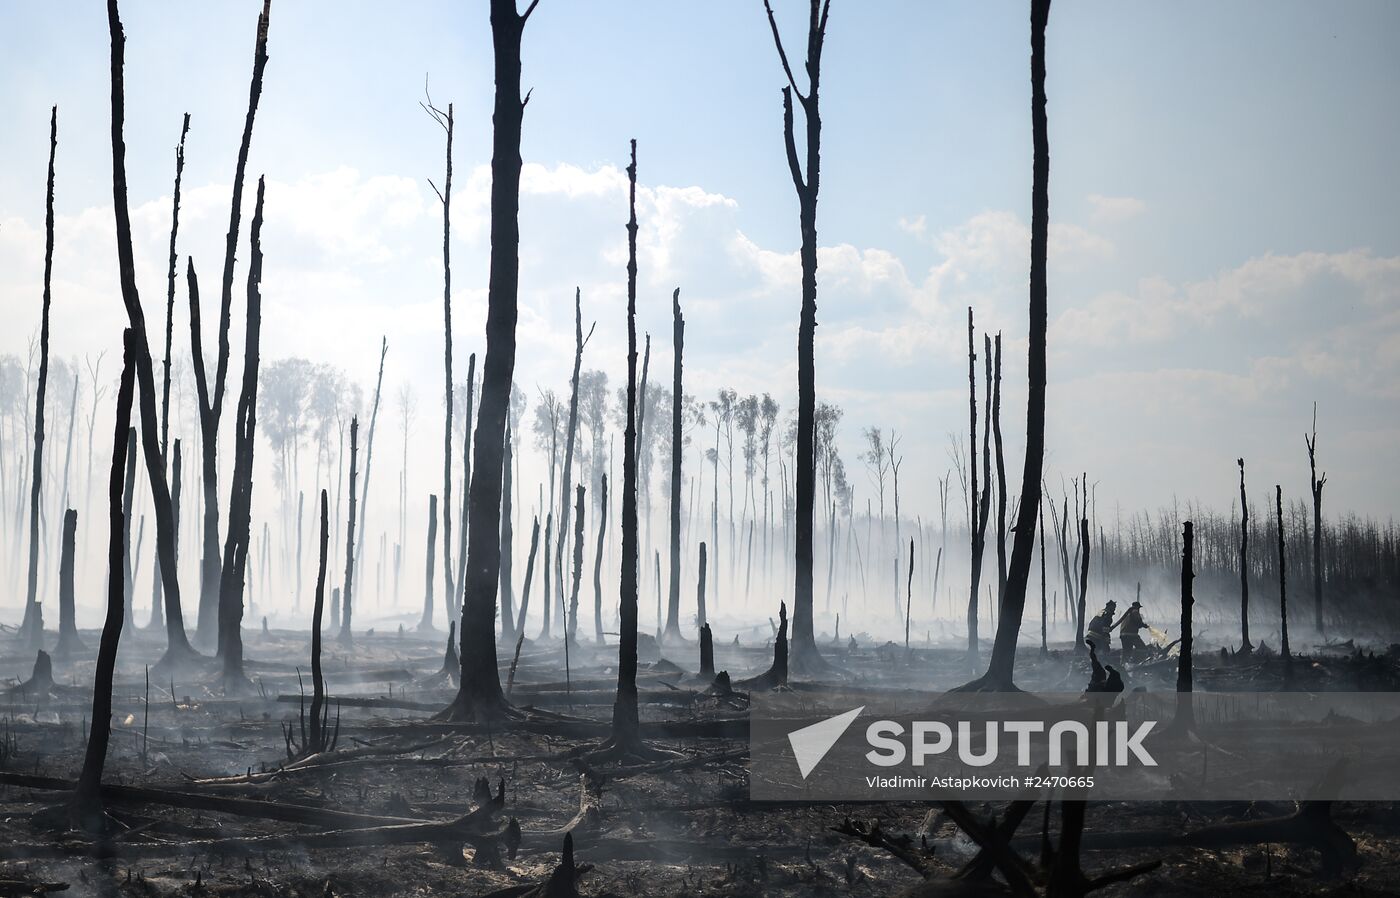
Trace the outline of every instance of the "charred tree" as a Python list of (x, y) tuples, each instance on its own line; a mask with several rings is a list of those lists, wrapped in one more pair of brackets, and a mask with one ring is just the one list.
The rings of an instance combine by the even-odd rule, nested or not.
[(218, 611), (222, 580), (219, 540), (219, 521), (217, 452), (218, 436), (225, 395), (230, 350), (229, 335), (236, 250), (241, 220), (243, 189), (253, 127), (262, 90), (263, 75), (268, 61), (267, 46), (271, 0), (265, 0), (258, 22), (249, 98), (233, 181), (229, 226), (226, 236), (214, 381), (211, 394), (203, 353), (197, 284), (193, 260), (188, 260), (193, 365), (200, 416), (204, 513), (203, 526), (203, 551), (197, 633), (202, 645), (214, 644), (218, 626)]
[(553, 604), (551, 566), (551, 543), (554, 515), (552, 510), (547, 512), (543, 546), (543, 582), (542, 627), (539, 636), (540, 640), (550, 639), (551, 634), (551, 625), (553, 610)]
[(1046, 550), (1046, 536), (1043, 515), (1043, 501), (1038, 503), (1039, 507), (1038, 516), (1038, 524), (1040, 555), (1040, 596), (1041, 636), (1041, 653), (1042, 657), (1048, 656), (1047, 630), (1048, 620), (1048, 611), (1046, 597), (1047, 590), (1046, 577), (1046, 562), (1045, 558)]
[(127, 433), (126, 469), (124, 475), (123, 518), (123, 589), (125, 598), (123, 615), (124, 627), (134, 629), (134, 560), (132, 550), (131, 531), (132, 521), (135, 517), (134, 510), (135, 476), (138, 444), (136, 427), (129, 427)]
[(1180, 639), (1176, 685), (1178, 695), (1176, 714), (1168, 730), (1180, 733), (1195, 730), (1195, 721), (1191, 695), (1193, 688), (1193, 626), (1192, 613), (1194, 602), (1193, 592), (1194, 568), (1194, 530), (1192, 521), (1185, 521), (1183, 525), (1180, 589), (1181, 600)]
[[(443, 567), (446, 595), (451, 596), (455, 594), (452, 564), (452, 518), (451, 514), (452, 448), (454, 397), (452, 343), (450, 228), (450, 209), (453, 171), (452, 153), (454, 133), (454, 106), (450, 102), (445, 112), (435, 106), (425, 89), (425, 101), (419, 104), (444, 131), (446, 140), (444, 185), (441, 191), (429, 180), (443, 207), (443, 229), (442, 252), (443, 257), (444, 359), (445, 391), (443, 451), (443, 502), (442, 521), (443, 543)], [(431, 628), (431, 604), (425, 610), (425, 618), (419, 628)], [(431, 596), (431, 578), (428, 589)]]
[(45, 255), (40, 336), (40, 358), (35, 405), (32, 470), (30, 499), (29, 546), (25, 612), (21, 628), (22, 641), (34, 647), (42, 646), (43, 637), (43, 619), (37, 596), (40, 534), (40, 506), (42, 491), (42, 467), (45, 432), (45, 405), (48, 375), (52, 267), (54, 244), (54, 194), (57, 129), (57, 106), (51, 110), (50, 149), (47, 178)]
[(1087, 516), (1080, 519), (1080, 533), (1079, 537), (1082, 548), (1079, 559), (1080, 563), (1076, 620), (1076, 652), (1082, 652), (1084, 648), (1084, 628), (1086, 620), (1087, 584), (1088, 586), (1090, 559), (1090, 529)]
[(1241, 597), (1241, 653), (1248, 654), (1254, 650), (1249, 635), (1249, 588), (1248, 567), (1249, 515), (1245, 481), (1245, 464), (1243, 458), (1238, 458), (1237, 462), (1240, 473), (1241, 524), (1239, 554)]
[(1292, 661), (1288, 634), (1288, 614), (1286, 590), (1287, 568), (1286, 560), (1284, 520), (1281, 496), (1281, 485), (1276, 485), (1277, 542), (1281, 631), (1281, 654), (1287, 663)]
[(1006, 477), (1003, 442), (1001, 428), (1001, 335), (999, 331), (994, 340), (994, 353), (993, 357), (994, 375), (991, 410), (992, 430), (997, 481), (997, 518), (996, 525), (998, 577), (998, 612), (1004, 601), (1007, 583), (1006, 526)]
[[(358, 534), (356, 538), (356, 555), (361, 561), (365, 558), (364, 547), (364, 537), (368, 508), (368, 492), (372, 461), (372, 452), (377, 422), (377, 415), (381, 401), (384, 364), (387, 353), (387, 336), (381, 339), (381, 349), (375, 393), (371, 408), (370, 422), (366, 447), (365, 463), (361, 487)], [(342, 638), (349, 639), (348, 615), (343, 615)], [(347, 589), (346, 593), (347, 609), (350, 596)]]
[(577, 643), (577, 616), (583, 564), (584, 542), (584, 503), (586, 490), (583, 485), (576, 486), (577, 500), (575, 511), (575, 528), (573, 546), (573, 572), (571, 592), (565, 631), (566, 642)]
[[(322, 632), (322, 622), (324, 609), (329, 538), (329, 513), (328, 492), (322, 489), (320, 501), (320, 519), (318, 572), (314, 602), (311, 641), (311, 663), (313, 686), (313, 695), (309, 718), (308, 747), (325, 747), (324, 728), (324, 713), (325, 691), (321, 660)], [(432, 582), (430, 562), (429, 567), (429, 590)], [(432, 545), (431, 540), (429, 546), (430, 554)]]
[[(1033, 157), (1027, 415), (1025, 455), (1009, 570), (1005, 574), (1001, 611), (986, 682), (997, 689), (1012, 689), (1016, 647), (1022, 622), (1036, 530), (1036, 516), (1040, 513), (1044, 454), (1047, 369), (1047, 329), (1048, 307), (1049, 153), (1046, 90), (1045, 36), (1051, 4), (1050, 0), (1031, 0), (1031, 62)], [(1044, 628), (1044, 536), (1042, 532), (1042, 624)], [(998, 431), (998, 466), (1001, 470), (1000, 436)], [(1085, 526), (1086, 562), (1088, 543)]]
[(469, 541), (461, 633), (462, 674), (458, 695), (442, 715), (453, 720), (499, 717), (507, 707), (497, 666), (495, 623), (500, 557), (500, 519), (505, 426), (508, 415), (515, 360), (519, 270), (520, 141), (525, 103), (520, 91), (522, 32), (538, 1), (533, 0), (523, 15), (518, 12), (514, 0), (492, 0), (490, 14), (494, 53), (495, 83), (491, 202), (491, 240), (485, 358), (481, 402), (476, 428), (473, 474), (470, 487)]
[[(466, 419), (462, 423), (462, 524), (456, 540), (456, 583), (459, 587), (466, 579), (466, 531), (468, 527), (468, 515), (472, 507), (472, 491), (469, 486), (472, 481), (472, 404), (476, 397), (476, 352), (466, 358)], [(463, 608), (456, 601), (456, 591), (446, 594), (448, 621), (456, 621)], [(507, 422), (507, 434), (504, 447), (510, 450), (510, 422)]]
[(629, 184), (629, 219), (627, 225), (629, 257), (627, 267), (628, 300), (627, 319), (628, 344), (625, 430), (624, 435), (622, 513), (622, 550), (619, 604), (620, 627), (618, 677), (612, 724), (611, 749), (636, 756), (644, 752), (640, 734), (636, 678), (637, 668), (639, 560), (637, 499), (637, 358), (636, 303), (637, 287), (636, 142), (631, 140), (631, 159), (627, 169)]
[(432, 631), (433, 590), (435, 575), (435, 556), (438, 514), (437, 515), (438, 497), (434, 494), (430, 494), (429, 503), (426, 556), (424, 606), (418, 627), (419, 631)]
[(346, 554), (344, 580), (340, 598), (341, 602), (339, 641), (348, 643), (351, 638), (351, 612), (355, 563), (355, 541), (357, 506), (356, 491), (358, 476), (358, 415), (352, 418), (350, 429), (350, 463), (348, 524), (346, 532)]
[(264, 180), (260, 176), (250, 234), (250, 258), (247, 281), (247, 303), (243, 378), (235, 418), (234, 466), (219, 601), (218, 654), (221, 660), (225, 692), (246, 689), (248, 682), (243, 671), (243, 653), (241, 626), (244, 610), (243, 596), (248, 555), (251, 547), (251, 514), (261, 322), (261, 298), (260, 287), (263, 259), (260, 242), (265, 190)]
[(157, 522), (157, 548), (165, 595), (167, 650), (157, 669), (184, 664), (196, 657), (185, 635), (175, 559), (175, 535), (172, 503), (160, 445), (153, 366), (140, 297), (136, 282), (129, 209), (123, 132), (124, 120), (124, 37), (116, 0), (108, 0), (108, 15), (111, 40), (111, 137), (114, 209), (121, 291), (135, 348), (135, 367), (138, 383), (142, 446)]
[(682, 461), (684, 446), (682, 431), (682, 413), (684, 402), (682, 370), (683, 366), (684, 322), (677, 288), (673, 294), (673, 355), (670, 502), (670, 559), (668, 605), (663, 641), (680, 640), (679, 618), (681, 575), (681, 513)]
[[(569, 495), (572, 483), (572, 467), (578, 421), (579, 382), (583, 350), (593, 333), (593, 327), (586, 338), (583, 332), (581, 324), (581, 291), (576, 287), (575, 306), (575, 350), (571, 380), (571, 389), (565, 439), (565, 450), (560, 497), (560, 524), (555, 551), (555, 567), (559, 581), (558, 588), (561, 618), (567, 617), (564, 613), (563, 580), (565, 537), (569, 531), (570, 517)], [(573, 639), (577, 622), (565, 619), (560, 621), (560, 628), (566, 639)], [(575, 547), (575, 556), (579, 557), (583, 547), (580, 541)], [(577, 585), (576, 583), (572, 602), (577, 602)], [(575, 576), (579, 572), (576, 565)]]
[[(968, 334), (970, 446), (967, 458), (970, 473), (971, 495), (970, 516), (971, 565), (970, 586), (967, 616), (968, 645), (967, 650), (969, 664), (975, 667), (979, 651), (979, 594), (985, 548), (985, 534), (990, 512), (991, 486), (989, 482), (990, 454), (987, 445), (989, 434), (984, 433), (984, 473), (980, 493), (977, 465), (976, 355), (973, 310), (968, 308)], [(985, 416), (990, 423), (990, 401)], [(989, 357), (986, 361), (989, 375), (991, 361)]]
[(707, 557), (707, 550), (706, 543), (702, 541), (699, 545), (698, 576), (697, 589), (697, 627), (708, 629), (706, 601)]
[[(765, 0), (765, 10), (788, 85), (783, 88), (784, 142), (788, 168), (798, 197), (801, 236), (802, 302), (798, 341), (798, 408), (796, 465), (795, 582), (793, 621), (793, 664), (798, 672), (818, 672), (828, 668), (817, 649), (813, 627), (813, 536), (815, 489), (815, 358), (817, 242), (816, 215), (820, 181), (821, 122), (819, 100), (821, 64), (830, 0), (810, 0), (806, 68), (810, 82), (807, 95), (798, 90), (769, 1)], [(805, 176), (796, 145), (793, 102), (794, 94), (803, 108), (805, 121)]]
[(1313, 426), (1311, 436), (1305, 437), (1309, 459), (1312, 503), (1313, 507), (1312, 558), (1312, 572), (1314, 599), (1314, 625), (1319, 634), (1324, 633), (1324, 622), (1322, 614), (1323, 588), (1322, 531), (1323, 524), (1321, 507), (1323, 490), (1326, 482), (1326, 474), (1318, 475), (1316, 461), (1316, 403), (1314, 403), (1313, 414)]
[(538, 517), (534, 516), (533, 521), (531, 540), (522, 592), (520, 609), (512, 633), (517, 641), (522, 633), (523, 635), (536, 557), (539, 546), (540, 528)]
[(61, 659), (86, 651), (86, 647), (80, 639), (75, 620), (74, 581), (74, 564), (77, 512), (70, 508), (65, 511), (62, 535), (59, 578), (59, 639), (54, 654)]
[(511, 491), (513, 475), (513, 461), (511, 429), (507, 420), (504, 444), (501, 532), (500, 588), (501, 594), (501, 643), (510, 644), (515, 640), (513, 583), (513, 536)]
[[(167, 301), (162, 386), (161, 419), (161, 452), (167, 466), (169, 465), (169, 407), (173, 338), (173, 323), (176, 281), (178, 269), (177, 240), (185, 141), (189, 128), (190, 114), (184, 113), (180, 138), (176, 153), (176, 173), (173, 191), (172, 218), (167, 279)], [(150, 627), (154, 629), (161, 625), (163, 617), (161, 611), (162, 589), (160, 576), (154, 576), (152, 583), (152, 615)], [(171, 498), (175, 505), (174, 514), (177, 530), (179, 521), (178, 500)], [(155, 564), (159, 566), (158, 552)], [(178, 537), (176, 543), (178, 555)]]
[(600, 499), (599, 511), (600, 517), (594, 562), (594, 575), (593, 580), (594, 596), (595, 642), (599, 645), (604, 645), (602, 602), (602, 565), (608, 514), (608, 482), (607, 473), (600, 475)]
[[(118, 391), (108, 494), (109, 520), (107, 609), (96, 662), (90, 732), (74, 801), (74, 810), (81, 825), (90, 832), (103, 832), (107, 828), (101, 793), (101, 782), (110, 734), (113, 677), (118, 647), (123, 627), (124, 583), (122, 572), (124, 517), (122, 503), (135, 374), (135, 357), (139, 351), (134, 332), (128, 328), (124, 333), (124, 362)], [(115, 45), (120, 38), (120, 24), (116, 16), (115, 0), (110, 0), (109, 13)]]

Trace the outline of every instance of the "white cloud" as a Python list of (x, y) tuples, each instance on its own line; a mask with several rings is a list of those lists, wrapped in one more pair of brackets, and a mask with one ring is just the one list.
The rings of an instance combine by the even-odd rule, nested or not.
[(1144, 213), (1146, 209), (1145, 202), (1137, 198), (1126, 196), (1117, 197), (1098, 194), (1091, 194), (1086, 197), (1091, 209), (1091, 219), (1097, 223), (1104, 224), (1121, 223), (1137, 217)]

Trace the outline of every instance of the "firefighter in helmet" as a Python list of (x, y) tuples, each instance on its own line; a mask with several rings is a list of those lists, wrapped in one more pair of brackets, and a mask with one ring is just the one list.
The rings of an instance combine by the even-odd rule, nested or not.
[(1085, 638), (1093, 642), (1096, 648), (1100, 648), (1106, 652), (1110, 650), (1110, 633), (1113, 627), (1114, 617), (1116, 610), (1116, 603), (1110, 599), (1099, 614), (1090, 619)]

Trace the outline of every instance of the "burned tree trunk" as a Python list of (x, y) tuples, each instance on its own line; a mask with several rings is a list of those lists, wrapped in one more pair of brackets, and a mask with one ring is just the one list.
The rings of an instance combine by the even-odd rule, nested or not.
[(438, 499), (435, 494), (430, 494), (427, 535), (424, 606), (418, 627), (419, 631), (430, 631), (432, 627), (432, 616), (436, 539), (438, 518), (437, 511)]
[(539, 640), (549, 639), (551, 635), (551, 625), (553, 610), (553, 602), (551, 566), (551, 545), (553, 514), (552, 510), (547, 513), (543, 545), (544, 566), (542, 579), (543, 583), (542, 625)]
[(265, 188), (264, 180), (260, 176), (250, 235), (250, 258), (247, 283), (247, 318), (243, 376), (238, 405), (235, 411), (235, 455), (219, 604), (219, 654), (225, 691), (246, 689), (247, 680), (243, 672), (243, 651), (241, 632), (246, 565), (251, 543), (251, 516), (261, 320), (261, 301), (260, 284), (263, 260), (260, 242)]
[[(463, 467), (464, 471), (458, 547), (458, 565), (455, 585), (459, 586), (464, 583), (467, 558), (470, 500), (471, 462), (476, 360), (476, 353), (470, 353), (467, 380), (467, 400), (463, 425)], [(456, 621), (460, 613), (460, 606), (456, 599), (456, 593), (449, 593), (445, 595), (449, 621)], [(507, 415), (504, 449), (508, 455), (511, 449), (512, 434)], [(504, 513), (509, 518), (509, 490), (503, 490)], [(503, 563), (509, 563), (509, 545), (503, 545)], [(505, 460), (505, 466), (510, 466), (511, 460), (508, 456)], [(507, 526), (507, 521), (503, 520), (503, 527)]]
[(1321, 508), (1323, 489), (1326, 482), (1326, 473), (1318, 476), (1316, 462), (1316, 405), (1314, 402), (1313, 417), (1313, 427), (1311, 436), (1305, 438), (1308, 451), (1313, 509), (1312, 558), (1312, 571), (1314, 598), (1314, 625), (1319, 634), (1324, 633), (1324, 623), (1322, 614), (1323, 586), (1322, 533), (1323, 526)]
[(518, 640), (524, 629), (537, 551), (539, 546), (540, 528), (538, 517), (534, 516), (533, 521), (531, 540), (522, 592), (520, 609), (512, 630), (513, 638)]
[(706, 543), (702, 541), (699, 545), (698, 576), (697, 591), (697, 627), (708, 629), (705, 594), (707, 573), (707, 550)]
[(70, 508), (65, 511), (61, 543), (59, 597), (59, 636), (55, 653), (61, 660), (87, 650), (79, 637), (75, 619), (74, 582), (74, 562), (77, 515), (76, 510)]
[[(452, 154), (455, 122), (453, 104), (449, 103), (445, 113), (434, 106), (429, 95), (420, 105), (445, 132), (446, 139), (444, 188), (439, 192), (429, 179), (443, 207), (443, 235), (442, 246), (444, 289), (443, 294), (444, 322), (444, 363), (445, 393), (443, 451), (443, 491), (442, 495), (443, 569), (446, 595), (451, 596), (455, 594), (452, 564), (452, 517), (451, 513), (452, 449), (454, 398), (452, 340), (450, 229), (450, 209), (453, 171)], [(421, 628), (431, 628), (431, 605), (428, 605)], [(429, 594), (432, 588), (430, 571)]]
[[(1006, 573), (1000, 615), (987, 679), (997, 688), (1012, 688), (1016, 645), (1021, 626), (1036, 530), (1036, 517), (1040, 512), (1044, 454), (1047, 363), (1048, 278), (1047, 273), (1049, 214), (1049, 155), (1046, 90), (1045, 36), (1051, 0), (1031, 0), (1031, 61), (1033, 158), (1027, 416), (1025, 456), (1009, 571)], [(1042, 532), (1042, 630), (1044, 626), (1044, 536)], [(998, 434), (998, 465), (1001, 469), (1000, 438)]]
[(242, 209), (242, 195), (253, 127), (262, 88), (263, 75), (268, 60), (267, 45), (271, 0), (264, 0), (258, 24), (248, 106), (233, 181), (229, 226), (226, 237), (221, 293), (216, 366), (212, 395), (208, 385), (202, 346), (197, 288), (192, 260), (188, 262), (193, 359), (202, 434), (204, 503), (202, 581), (197, 627), (197, 633), (202, 645), (214, 642), (218, 626), (218, 612), (222, 581), (218, 528), (219, 512), (217, 489), (217, 442), (226, 386), (229, 357), (229, 334), (235, 261)]
[(1286, 563), (1284, 522), (1281, 495), (1281, 485), (1276, 485), (1277, 541), (1281, 631), (1281, 655), (1287, 661), (1291, 661), (1291, 656), (1288, 633), (1288, 614), (1286, 592), (1286, 582), (1287, 576)]
[[(372, 463), (372, 451), (377, 422), (377, 415), (380, 405), (384, 364), (387, 353), (387, 337), (382, 337), (381, 348), (376, 387), (372, 404), (370, 422), (366, 447), (366, 455), (363, 481), (361, 487), (358, 534), (356, 538), (356, 556), (363, 561), (364, 555), (364, 537), (368, 508), (368, 493), (370, 474)], [(349, 639), (348, 614), (343, 616), (342, 639)], [(350, 597), (348, 588), (346, 594), (347, 609)]]
[(1000, 414), (1001, 408), (1001, 332), (995, 336), (993, 361), (994, 369), (994, 383), (991, 400), (991, 415), (997, 483), (997, 515), (996, 526), (998, 578), (998, 614), (1005, 599), (1008, 575), (1007, 571), (1006, 520), (1007, 503), (1006, 498), (1006, 476)]
[(1040, 596), (1041, 636), (1041, 657), (1048, 655), (1047, 633), (1048, 613), (1046, 598), (1047, 587), (1046, 580), (1046, 562), (1045, 558), (1046, 550), (1046, 536), (1043, 517), (1043, 501), (1036, 503), (1039, 505), (1038, 520), (1039, 544), (1040, 548)]
[(1089, 576), (1090, 554), (1090, 530), (1087, 516), (1080, 519), (1080, 533), (1079, 537), (1082, 548), (1080, 555), (1080, 566), (1078, 588), (1076, 627), (1076, 643), (1075, 652), (1081, 652), (1084, 648), (1084, 628), (1086, 620), (1086, 613), (1087, 587)]
[[(124, 518), (122, 503), (135, 374), (135, 356), (139, 351), (133, 330), (124, 331), (124, 362), (118, 390), (112, 464), (110, 470), (108, 497), (109, 517), (107, 609), (96, 664), (90, 732), (75, 798), (74, 808), (82, 826), (90, 832), (100, 832), (106, 829), (101, 792), (101, 782), (110, 734), (113, 677), (118, 647), (123, 626), (124, 590), (122, 572)], [(120, 39), (120, 24), (116, 16), (115, 0), (110, 0), (109, 11), (115, 47)]]
[(525, 104), (520, 91), (522, 32), (537, 0), (521, 15), (512, 0), (492, 0), (490, 13), (494, 50), (495, 84), (491, 201), (491, 241), (486, 348), (481, 403), (476, 429), (470, 502), (468, 558), (463, 587), (464, 600), (461, 633), (462, 674), (458, 696), (442, 715), (453, 720), (499, 717), (507, 707), (497, 667), (495, 624), (500, 555), (499, 545), (504, 438), (515, 362), (519, 264), (520, 139)]
[(967, 457), (970, 474), (971, 493), (970, 516), (971, 567), (969, 599), (967, 612), (968, 660), (970, 665), (975, 666), (979, 651), (979, 620), (978, 605), (985, 540), (985, 533), (990, 507), (990, 484), (984, 483), (980, 495), (978, 487), (977, 456), (976, 360), (973, 309), (968, 307), (968, 336), (970, 445)]
[[(167, 302), (162, 387), (161, 420), (161, 454), (167, 465), (169, 464), (169, 406), (172, 356), (175, 285), (178, 271), (177, 240), (185, 141), (189, 129), (190, 113), (184, 113), (180, 139), (176, 153), (176, 172), (173, 192), (172, 217), (167, 284)], [(163, 616), (161, 611), (162, 591), (161, 578), (158, 574), (152, 580), (152, 616), (150, 625), (153, 630), (161, 625)], [(178, 500), (171, 498), (175, 504), (174, 515), (177, 531), (179, 521)], [(159, 568), (158, 552), (155, 562)], [(178, 537), (176, 541), (178, 555)]]
[(350, 460), (348, 524), (346, 534), (346, 553), (344, 581), (341, 593), (340, 630), (338, 639), (342, 642), (349, 642), (351, 638), (351, 611), (355, 562), (355, 540), (357, 507), (356, 488), (358, 477), (358, 416), (352, 417), (350, 432)]
[(1239, 554), (1241, 594), (1241, 653), (1250, 654), (1253, 649), (1249, 634), (1249, 583), (1248, 572), (1249, 515), (1245, 483), (1245, 464), (1243, 458), (1238, 458), (1237, 462), (1240, 473), (1241, 530)]
[[(325, 740), (322, 727), (325, 692), (321, 661), (322, 625), (325, 597), (329, 534), (329, 517), (328, 494), (324, 488), (321, 492), (318, 573), (314, 602), (311, 641), (311, 663), (313, 686), (313, 694), (309, 722), (308, 746), (324, 746)], [(432, 583), (432, 566), (430, 561), (429, 568), (429, 591)], [(430, 539), (429, 550), (431, 556), (432, 544)]]
[(137, 455), (137, 428), (129, 427), (127, 433), (126, 469), (124, 473), (123, 520), (123, 564), (122, 568), (124, 600), (123, 622), (126, 628), (134, 629), (134, 564), (131, 539), (131, 525), (134, 515), (135, 474)]
[(32, 471), (30, 498), (29, 546), (25, 612), (21, 628), (22, 641), (36, 647), (43, 644), (43, 619), (37, 596), (40, 532), (40, 504), (42, 492), (42, 467), (45, 430), (45, 405), (48, 375), (52, 267), (54, 244), (54, 195), (57, 123), (57, 106), (51, 110), (50, 149), (47, 179), (45, 256), (40, 337), (40, 358), (35, 406)]
[(599, 645), (604, 644), (602, 605), (602, 564), (608, 512), (608, 482), (607, 473), (600, 475), (600, 518), (594, 563), (594, 600), (595, 642)]
[(624, 752), (640, 752), (641, 744), (636, 680), (637, 666), (638, 569), (639, 561), (637, 506), (637, 359), (636, 304), (637, 287), (636, 142), (631, 140), (631, 158), (627, 171), (629, 182), (629, 219), (627, 225), (629, 257), (627, 267), (628, 300), (627, 319), (628, 344), (625, 430), (624, 434), (622, 516), (622, 552), (619, 601), (620, 619), (618, 677), (612, 724), (612, 744)]
[(501, 594), (501, 643), (512, 644), (515, 639), (513, 585), (513, 535), (511, 497), (513, 456), (511, 446), (511, 430), (508, 420), (504, 443), (501, 534), (500, 590)]
[(584, 543), (584, 503), (586, 491), (584, 485), (577, 485), (577, 502), (575, 512), (575, 527), (573, 551), (573, 578), (567, 619), (565, 629), (566, 642), (577, 643), (577, 615), (583, 563)]
[[(565, 536), (569, 532), (570, 517), (569, 495), (572, 483), (572, 466), (578, 420), (578, 404), (579, 382), (583, 349), (593, 333), (591, 327), (587, 338), (583, 333), (581, 323), (581, 291), (576, 287), (575, 306), (575, 325), (576, 337), (568, 417), (566, 427), (565, 450), (560, 497), (560, 525), (555, 552), (555, 566), (558, 578), (558, 589), (561, 618), (568, 617), (564, 612), (563, 579)], [(560, 628), (566, 639), (573, 639), (576, 623), (564, 618), (560, 623)], [(583, 548), (580, 541), (575, 548), (575, 555), (579, 556)], [(576, 587), (572, 601), (578, 600)]]
[[(828, 0), (810, 0), (806, 68), (809, 78), (809, 91), (805, 96), (797, 87), (769, 2), (765, 0), (765, 10), (788, 84), (783, 89), (784, 139), (787, 164), (798, 197), (801, 236), (802, 300), (798, 342), (798, 408), (796, 465), (795, 584), (793, 622), (793, 662), (798, 672), (819, 672), (828, 668), (816, 646), (813, 625), (813, 537), (815, 486), (815, 358), (817, 242), (816, 213), (820, 180), (821, 123), (819, 97), (822, 52), (830, 4)], [(795, 139), (793, 101), (794, 94), (803, 107), (805, 120), (805, 178)]]
[(673, 293), (673, 366), (671, 439), (670, 514), (670, 562), (668, 603), (665, 629), (663, 635), (664, 641), (680, 640), (679, 617), (681, 574), (681, 533), (680, 514), (682, 475), (682, 458), (684, 450), (682, 431), (683, 387), (682, 369), (683, 365), (684, 321), (679, 301), (679, 287)]
[(1181, 598), (1180, 639), (1176, 685), (1178, 695), (1176, 715), (1169, 729), (1175, 732), (1182, 733), (1196, 729), (1191, 696), (1193, 689), (1193, 628), (1192, 614), (1193, 606), (1194, 554), (1193, 523), (1187, 520), (1183, 525), (1182, 560), (1180, 582)]

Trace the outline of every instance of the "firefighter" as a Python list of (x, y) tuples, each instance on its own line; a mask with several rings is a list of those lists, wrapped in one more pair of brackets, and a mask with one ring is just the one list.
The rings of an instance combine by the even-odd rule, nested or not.
[(1106, 604), (1101, 612), (1090, 620), (1086, 631), (1086, 640), (1092, 640), (1096, 646), (1101, 648), (1106, 652), (1111, 649), (1110, 633), (1113, 627), (1114, 616), (1116, 612), (1116, 603), (1110, 599)]
[(1114, 626), (1121, 628), (1120, 641), (1120, 648), (1126, 652), (1135, 652), (1144, 650), (1146, 646), (1140, 635), (1140, 631), (1147, 628), (1141, 612), (1141, 603), (1136, 600)]

